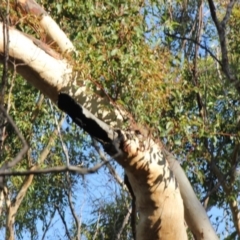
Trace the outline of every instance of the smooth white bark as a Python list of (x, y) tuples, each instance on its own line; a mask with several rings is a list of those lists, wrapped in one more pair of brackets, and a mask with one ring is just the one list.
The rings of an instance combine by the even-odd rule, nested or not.
[[(26, 36), (20, 32), (10, 27), (9, 32), (10, 37), (9, 44), (9, 55), (11, 58), (14, 65), (14, 60), (19, 68), (23, 68), (26, 66), (34, 71), (39, 76), (33, 76), (32, 80), (29, 82), (38, 87), (42, 85), (44, 86), (40, 90), (46, 94), (51, 98), (56, 101), (58, 92), (63, 87), (67, 86), (72, 78), (72, 67), (64, 60), (59, 60), (55, 59), (34, 44), (34, 42)], [(3, 53), (4, 52), (3, 35), (3, 26), (0, 22), (0, 52)], [(47, 85), (50, 89), (45, 89), (44, 81), (46, 81)], [(42, 83), (39, 81), (43, 80)], [(51, 95), (50, 92), (51, 89)]]

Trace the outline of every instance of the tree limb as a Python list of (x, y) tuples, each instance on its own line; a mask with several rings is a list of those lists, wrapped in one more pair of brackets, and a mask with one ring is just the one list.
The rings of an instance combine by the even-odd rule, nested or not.
[(82, 175), (95, 173), (98, 170), (104, 165), (107, 163), (105, 162), (101, 162), (103, 163), (100, 163), (91, 168), (80, 168), (76, 166), (60, 166), (43, 169), (30, 170), (24, 171), (7, 171), (9, 172), (4, 171), (0, 171), (0, 176), (15, 176), (34, 175), (42, 174), (55, 173), (69, 172), (73, 173), (77, 173)]
[(58, 212), (64, 226), (66, 234), (69, 240), (71, 240), (72, 239), (70, 233), (68, 229), (68, 227), (63, 214), (61, 212), (58, 206), (57, 205), (55, 206)]
[(46, 226), (44, 230), (44, 232), (42, 236), (41, 240), (44, 240), (47, 232), (48, 231), (50, 226), (55, 214), (56, 210), (56, 207), (53, 212), (51, 214), (50, 219), (48, 224), (46, 224)]
[(128, 222), (131, 215), (131, 206), (130, 208), (129, 206), (128, 211), (122, 223), (122, 225), (118, 233), (117, 232), (116, 240), (120, 240), (121, 239), (121, 235), (124, 229)]
[(212, 0), (208, 0), (211, 16), (214, 23), (217, 29), (218, 35), (219, 38), (222, 56), (221, 64), (222, 70), (225, 75), (231, 84), (233, 84), (238, 92), (240, 93), (240, 83), (236, 76), (233, 74), (229, 64), (228, 52), (227, 48), (226, 35), (226, 25), (229, 19), (236, 0), (231, 0), (229, 4), (228, 5), (226, 13), (222, 21), (220, 23), (219, 21), (216, 14), (216, 9), (213, 1)]

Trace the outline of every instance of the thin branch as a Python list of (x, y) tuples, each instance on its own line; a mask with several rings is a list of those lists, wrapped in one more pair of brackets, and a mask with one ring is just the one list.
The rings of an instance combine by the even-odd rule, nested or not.
[(213, 22), (214, 22), (216, 26), (218, 31), (219, 31), (220, 25), (219, 21), (216, 14), (216, 8), (213, 1), (212, 0), (208, 0), (210, 10)]
[(121, 239), (121, 235), (124, 229), (128, 222), (131, 215), (131, 205), (128, 210), (128, 212), (124, 219), (121, 227), (118, 233), (117, 232), (116, 240), (120, 240)]
[[(79, 219), (75, 211), (72, 200), (71, 187), (70, 185), (67, 193), (68, 199), (70, 210), (72, 214), (75, 221), (77, 231), (76, 235), (76, 239), (79, 240), (81, 239), (81, 235), (80, 237), (81, 231), (81, 227)], [(68, 184), (70, 184), (69, 175), (68, 177)]]
[[(129, 182), (127, 183), (124, 179), (124, 182), (109, 162), (106, 165), (112, 175), (116, 181), (121, 187), (131, 195), (132, 199), (132, 209), (130, 214), (131, 216), (131, 224), (133, 239), (135, 240), (136, 238), (136, 205), (135, 201), (136, 201), (135, 197), (131, 189), (132, 189)], [(107, 159), (105, 154), (101, 149), (98, 144), (96, 140), (92, 138), (92, 146), (95, 148), (99, 155), (102, 161), (107, 161)], [(125, 173), (125, 178), (127, 177)]]
[(98, 234), (99, 228), (100, 215), (101, 217), (100, 212), (99, 210), (99, 214), (96, 227), (95, 233), (93, 237), (93, 240), (95, 240)]
[(203, 197), (201, 201), (202, 203), (206, 201), (207, 198), (211, 196), (214, 192), (216, 192), (221, 185), (221, 182), (220, 181), (209, 191), (208, 192), (205, 196), (206, 197)]
[(220, 23), (219, 21), (216, 14), (216, 9), (213, 1), (212, 0), (208, 0), (211, 16), (214, 23), (217, 29), (218, 35), (219, 38), (222, 56), (221, 64), (222, 70), (225, 75), (229, 81), (230, 83), (234, 85), (238, 92), (240, 92), (240, 86), (239, 82), (237, 78), (232, 72), (229, 63), (227, 46), (226, 35), (226, 25), (230, 17), (233, 8), (236, 1), (235, 0), (231, 0), (227, 7), (227, 10), (225, 15), (222, 21)]
[[(9, 1), (7, 1), (6, 11), (4, 14), (2, 11), (1, 16), (3, 24), (3, 36), (4, 54), (4, 63), (2, 79), (2, 84), (1, 93), (1, 97), (4, 97), (5, 91), (5, 87), (7, 83), (8, 73), (8, 69), (9, 51)], [(2, 101), (1, 105), (3, 103)]]
[[(57, 136), (58, 131), (56, 127), (50, 136), (49, 139), (49, 140), (46, 146), (41, 153), (39, 158), (38, 159), (38, 165), (41, 165), (43, 162), (47, 157), (49, 153), (51, 146), (54, 142)], [(60, 125), (62, 124), (65, 118), (66, 117), (62, 117), (60, 121)]]
[[(4, 106), (5, 92), (6, 84), (7, 86), (8, 74), (8, 70), (9, 50), (9, 1), (7, 1), (6, 10), (5, 12), (1, 11), (0, 10), (0, 14), (3, 24), (3, 28), (2, 32), (3, 36), (3, 63), (2, 80), (0, 90), (0, 104), (3, 108)], [(5, 127), (1, 127), (0, 130), (0, 135), (1, 133), (0, 140), (0, 151), (4, 150), (3, 149), (4, 143), (6, 136), (5, 131)], [(1, 125), (5, 123), (6, 119), (1, 114), (0, 118), (0, 123)], [(3, 181), (2, 179), (1, 182)]]
[(226, 25), (228, 22), (231, 15), (232, 11), (233, 8), (235, 3), (236, 3), (236, 0), (231, 0), (227, 7), (226, 13), (221, 23), (222, 27), (226, 27)]
[[(194, 86), (199, 87), (198, 74), (198, 63), (197, 58), (199, 51), (199, 45), (197, 44), (195, 44), (195, 49), (193, 63), (193, 69), (191, 69), (193, 77), (193, 82)], [(202, 29), (203, 27), (203, 1), (201, 1), (198, 10), (198, 25), (196, 36), (196, 42), (200, 43)], [(199, 110), (199, 113), (202, 117), (204, 123), (206, 123), (207, 119), (207, 110), (204, 102), (202, 99), (202, 94), (198, 91), (196, 94), (196, 98)]]
[[(211, 159), (210, 166), (213, 172), (216, 176), (223, 189), (226, 196), (228, 196), (232, 194), (233, 186), (228, 186), (227, 183), (226, 178), (230, 175), (231, 177), (231, 174), (235, 174), (235, 170), (234, 167), (230, 169), (230, 171), (226, 174), (224, 174), (221, 172), (216, 164), (216, 158), (213, 154), (212, 151), (210, 151), (207, 145), (207, 143), (204, 144), (206, 144), (206, 148), (208, 151), (211, 157)], [(230, 198), (228, 201), (228, 203), (230, 207), (231, 213), (232, 211), (233, 222), (237, 232), (240, 236), (240, 223), (239, 214), (238, 203), (236, 198)]]
[(207, 47), (200, 43), (196, 40), (191, 38), (178, 36), (174, 34), (172, 34), (165, 32), (166, 35), (172, 37), (182, 40), (186, 40), (191, 41), (196, 44), (198, 45), (208, 53), (209, 53), (212, 58), (219, 63), (219, 64), (222, 68), (222, 64), (221, 62)]
[[(8, 92), (8, 96), (7, 103), (6, 112), (9, 114), (11, 107), (11, 100), (12, 100), (11, 96), (13, 89), (16, 78), (16, 67), (14, 64), (14, 70), (13, 68), (12, 76), (10, 82), (10, 86)], [(6, 130), (6, 126), (7, 122), (5, 122), (5, 128)]]
[(56, 204), (56, 208), (58, 212), (63, 224), (65, 228), (66, 234), (69, 240), (71, 240), (72, 239), (70, 234), (68, 230), (67, 224), (63, 215), (60, 210), (58, 206)]
[(66, 174), (68, 185), (68, 191), (66, 191), (67, 193), (68, 200), (71, 213), (73, 216), (75, 223), (77, 231), (76, 235), (76, 239), (79, 240), (81, 239), (81, 235), (80, 237), (81, 231), (81, 227), (79, 219), (74, 208), (72, 200), (71, 185), (72, 185), (69, 177), (69, 172), (66, 172)]
[[(189, 32), (188, 36), (190, 37), (192, 34), (196, 26), (197, 18), (196, 19), (193, 24)], [(185, 47), (187, 40), (188, 39), (183, 40), (182, 43), (181, 49), (182, 51)]]
[(11, 117), (11, 115), (10, 117), (2, 106), (0, 106), (0, 109), (6, 117), (9, 122), (12, 126), (14, 130), (17, 134), (21, 141), (23, 145), (23, 148), (21, 150), (13, 160), (4, 164), (0, 169), (3, 170), (11, 168), (17, 164), (22, 159), (24, 155), (27, 151), (29, 148), (28, 144), (27, 143), (21, 133)]
[(57, 128), (58, 133), (62, 147), (64, 153), (66, 158), (66, 165), (69, 166), (69, 156), (67, 148), (63, 141), (62, 136), (60, 129), (60, 126), (57, 119), (56, 115), (54, 113), (53, 107), (51, 102), (49, 98), (48, 102), (50, 106), (50, 108), (54, 116), (55, 122), (55, 124)]
[(107, 159), (106, 155), (99, 146), (96, 140), (92, 138), (92, 145), (95, 149), (99, 155), (100, 159), (104, 162), (106, 162), (106, 167), (107, 167), (114, 178), (119, 185), (125, 189), (123, 190), (127, 190), (127, 189), (122, 178), (120, 177), (112, 166)]
[(48, 231), (50, 226), (55, 214), (56, 210), (55, 208), (50, 217), (50, 220), (48, 224), (46, 224), (46, 227), (43, 234), (42, 239), (43, 240), (45, 239), (45, 236), (47, 232)]
[[(77, 230), (76, 239), (79, 240), (80, 240), (80, 222), (74, 208), (72, 201), (71, 186), (71, 182), (69, 176), (69, 172), (66, 172), (66, 176), (68, 184), (68, 191), (66, 191), (67, 193), (70, 210), (72, 214), (75, 221), (76, 226)], [(66, 158), (66, 166), (69, 167), (69, 156), (67, 148), (63, 141), (62, 135), (60, 130), (60, 126), (57, 119), (56, 115), (54, 113), (52, 104), (50, 100), (49, 99), (49, 104), (52, 112), (54, 115), (55, 122), (57, 131), (58, 131), (58, 136), (59, 136), (63, 151)]]
[(40, 174), (57, 173), (68, 172), (77, 173), (82, 175), (95, 173), (97, 171), (104, 165), (107, 163), (105, 162), (101, 162), (103, 163), (96, 164), (94, 167), (90, 168), (80, 168), (76, 166), (59, 166), (48, 168), (35, 170), (19, 171), (7, 171), (9, 172), (4, 171), (0, 171), (0, 176), (19, 176), (35, 174), (34, 175)]

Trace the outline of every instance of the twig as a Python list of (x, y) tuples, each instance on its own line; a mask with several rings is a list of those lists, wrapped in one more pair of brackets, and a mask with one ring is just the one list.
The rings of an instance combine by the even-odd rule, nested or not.
[[(124, 180), (124, 181), (122, 180), (110, 163), (105, 164), (116, 181), (124, 190), (129, 192), (132, 198), (132, 209), (130, 214), (131, 216), (131, 224), (133, 239), (135, 240), (136, 238), (136, 204), (135, 202), (136, 200), (130, 184), (129, 181), (126, 181), (127, 177), (125, 173)], [(98, 145), (96, 140), (92, 138), (92, 144), (98, 153), (102, 161), (107, 161), (104, 153)]]
[(4, 63), (2, 79), (2, 86), (1, 93), (0, 93), (2, 97), (4, 97), (5, 89), (6, 83), (7, 85), (8, 70), (9, 50), (9, 1), (7, 1), (6, 11), (5, 15), (4, 13), (1, 13), (1, 17), (3, 22), (3, 36), (4, 54)]
[(216, 192), (221, 185), (221, 182), (220, 181), (205, 195), (206, 196), (201, 199), (202, 204), (204, 201), (205, 203), (205, 200), (209, 197), (215, 192)]
[(104, 165), (108, 162), (103, 162), (101, 163), (100, 163), (91, 168), (80, 168), (76, 166), (59, 166), (43, 169), (34, 170), (20, 171), (0, 171), (0, 176), (19, 176), (35, 174), (35, 175), (40, 174), (57, 173), (68, 172), (77, 173), (82, 175), (95, 173), (98, 170)]
[(56, 210), (55, 208), (51, 215), (49, 223), (47, 224), (43, 234), (42, 239), (43, 240), (45, 239), (45, 236), (47, 232), (48, 231), (50, 226), (55, 214)]
[[(9, 50), (9, 1), (7, 1), (6, 12), (0, 11), (1, 21), (2, 19), (3, 25), (3, 33), (2, 31), (3, 37), (3, 51), (4, 49), (3, 56), (3, 63), (2, 80), (0, 90), (0, 104), (3, 108), (4, 107), (5, 91), (6, 86), (7, 84), (8, 74), (8, 70)], [(0, 129), (0, 135), (1, 133), (0, 140), (0, 151), (2, 151), (4, 143), (6, 137), (4, 129), (6, 128), (2, 127)], [(5, 123), (6, 119), (5, 118), (1, 116), (2, 114), (0, 116), (0, 123), (1, 125)], [(2, 179), (1, 182), (3, 181)]]
[(101, 217), (100, 212), (99, 210), (99, 214), (96, 227), (95, 233), (93, 237), (93, 240), (95, 240), (98, 234), (99, 228), (100, 215)]
[(1, 171), (12, 168), (14, 166), (22, 159), (24, 155), (27, 151), (29, 148), (28, 144), (27, 143), (21, 133), (18, 128), (15, 124), (12, 118), (10, 117), (2, 106), (0, 106), (0, 109), (7, 119), (8, 121), (12, 126), (14, 130), (17, 134), (21, 141), (23, 145), (23, 148), (21, 150), (13, 160), (4, 164), (3, 165), (0, 169)]
[(222, 25), (222, 26), (226, 27), (226, 25), (228, 22), (231, 15), (231, 13), (235, 3), (236, 3), (236, 0), (231, 0), (227, 7), (226, 13), (221, 23)]
[(219, 29), (220, 25), (219, 21), (216, 14), (216, 9), (213, 1), (212, 0), (208, 0), (210, 10), (213, 22), (214, 22), (217, 28), (217, 30)]

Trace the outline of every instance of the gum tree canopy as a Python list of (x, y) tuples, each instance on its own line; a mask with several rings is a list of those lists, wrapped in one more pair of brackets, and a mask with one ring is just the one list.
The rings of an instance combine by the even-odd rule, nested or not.
[[(240, 215), (238, 207), (238, 182), (239, 116), (238, 43), (238, 27), (240, 15), (236, 1), (142, 1), (95, 1), (5, 0), (0, 3), (1, 10), (0, 33), (0, 59), (2, 64), (1, 107), (1, 116), (7, 117), (9, 85), (7, 74), (9, 69), (18, 74), (70, 117), (72, 121), (98, 142), (109, 156), (122, 166), (132, 189), (137, 212), (136, 240), (163, 239), (218, 239), (216, 231), (206, 212), (214, 206), (229, 213), (230, 229), (227, 233), (231, 238), (240, 234)], [(20, 164), (21, 156), (18, 160), (3, 159), (0, 171), (2, 176), (1, 185), (2, 193), (1, 204), (7, 200), (7, 192), (3, 180), (14, 173), (13, 168)], [(11, 230), (17, 209), (10, 204), (6, 231), (10, 240), (15, 238)], [(4, 147), (4, 121), (1, 125), (2, 143), (1, 152), (8, 151)], [(38, 166), (32, 165), (27, 168), (34, 177), (34, 171), (39, 170)], [(67, 165), (69, 171), (82, 173), (80, 167), (71, 168)], [(21, 96), (21, 91), (16, 89), (16, 96)], [(31, 135), (25, 137), (29, 143)], [(31, 178), (26, 178), (25, 182), (31, 182)], [(19, 197), (19, 206), (23, 199)]]

